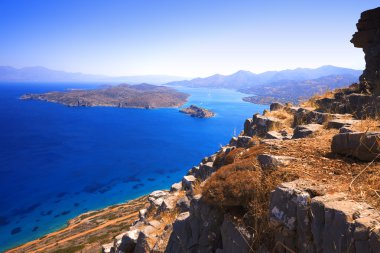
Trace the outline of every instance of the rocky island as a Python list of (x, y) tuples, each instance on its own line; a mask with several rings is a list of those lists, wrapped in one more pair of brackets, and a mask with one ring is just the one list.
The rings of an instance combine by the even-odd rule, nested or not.
[(115, 86), (108, 86), (97, 89), (61, 91), (56, 91), (39, 94), (25, 94), (19, 99), (28, 100), (39, 100), (63, 104), (69, 106), (83, 106), (88, 107), (101, 106), (127, 108), (153, 108), (174, 107), (178, 107), (182, 105), (186, 102), (189, 95), (185, 93), (179, 92), (172, 88), (147, 84), (132, 85), (126, 84), (122, 84)]
[(209, 118), (215, 116), (215, 113), (211, 111), (194, 105), (190, 105), (189, 107), (181, 109), (180, 112), (187, 114), (188, 114), (193, 117), (202, 118)]

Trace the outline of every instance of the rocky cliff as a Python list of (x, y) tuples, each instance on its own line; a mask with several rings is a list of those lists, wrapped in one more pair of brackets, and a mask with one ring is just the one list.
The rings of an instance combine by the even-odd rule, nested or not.
[(358, 23), (356, 25), (358, 30), (353, 36), (351, 41), (355, 47), (362, 48), (365, 54), (366, 68), (360, 78), (361, 81), (367, 81), (373, 91), (376, 95), (380, 95), (380, 7), (375, 9), (369, 10), (362, 13)]

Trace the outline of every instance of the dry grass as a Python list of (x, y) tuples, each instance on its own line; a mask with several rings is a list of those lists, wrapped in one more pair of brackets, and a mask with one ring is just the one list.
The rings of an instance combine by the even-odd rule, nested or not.
[(316, 102), (317, 100), (325, 98), (334, 98), (334, 96), (337, 92), (341, 90), (342, 89), (337, 89), (332, 91), (328, 90), (327, 91), (318, 93), (313, 96), (307, 100), (300, 103), (300, 106), (303, 107), (318, 108), (318, 104)]
[(380, 131), (380, 122), (379, 118), (375, 119), (368, 118), (364, 120), (362, 120), (353, 126), (352, 129), (355, 131), (364, 132), (368, 131), (371, 132), (375, 132)]
[[(321, 185), (325, 185), (326, 193), (344, 192), (353, 200), (367, 202), (375, 208), (380, 209), (380, 162), (375, 162), (369, 166), (367, 162), (361, 162), (351, 158), (337, 155), (331, 153), (331, 139), (339, 131), (335, 129), (322, 129), (319, 134), (309, 138), (276, 142), (273, 147), (262, 144), (249, 148), (244, 153), (240, 150), (235, 152), (232, 159), (224, 160), (232, 163), (222, 166), (217, 172), (212, 175), (203, 188), (203, 196), (208, 203), (222, 207), (228, 211), (231, 206), (239, 206), (248, 212), (248, 219), (245, 215), (244, 222), (245, 226), (254, 232), (255, 238), (252, 243), (256, 249), (258, 244), (266, 243), (271, 249), (273, 241), (271, 228), (268, 224), (268, 213), (270, 192), (282, 182), (288, 182), (301, 178), (313, 181), (317, 180)], [(263, 172), (258, 166), (256, 156), (261, 153), (270, 153), (274, 155), (283, 155), (297, 158), (298, 159), (287, 166), (276, 170)], [(350, 189), (350, 182), (362, 172)], [(377, 125), (372, 120), (371, 124)], [(370, 124), (369, 122), (363, 124)]]
[(278, 127), (274, 126), (273, 129), (269, 129), (272, 131), (286, 130), (290, 130), (291, 127), (293, 123), (294, 117), (294, 115), (284, 110), (279, 110), (275, 111), (265, 111), (264, 116), (269, 117), (273, 117), (278, 119), (281, 120), (281, 126)]

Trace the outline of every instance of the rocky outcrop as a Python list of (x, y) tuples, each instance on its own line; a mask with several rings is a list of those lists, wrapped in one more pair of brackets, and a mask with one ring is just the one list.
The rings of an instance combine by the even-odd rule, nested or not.
[(369, 85), (369, 89), (376, 95), (380, 95), (380, 6), (379, 8), (368, 10), (362, 13), (360, 18), (356, 26), (358, 31), (354, 34), (351, 41), (355, 47), (362, 48), (365, 54), (366, 68), (360, 78), (362, 82), (366, 81)]
[(188, 114), (193, 117), (200, 118), (209, 118), (215, 116), (215, 113), (211, 111), (194, 105), (190, 105), (189, 107), (181, 109), (180, 112), (187, 114)]
[[(323, 188), (320, 184), (301, 180), (288, 183), (284, 183), (280, 186), (271, 194), (270, 211), (270, 218), (271, 224), (274, 228), (276, 240), (295, 252), (378, 252), (380, 244), (380, 222), (379, 224), (380, 213), (364, 203), (355, 202), (349, 199), (347, 195), (343, 194), (325, 194)], [(286, 252), (286, 250), (278, 243), (276, 248), (277, 252)]]
[(345, 133), (339, 133), (333, 137), (331, 146), (332, 152), (344, 155), (352, 156), (360, 160), (365, 161), (371, 161), (380, 157), (380, 133), (356, 132), (347, 132)]

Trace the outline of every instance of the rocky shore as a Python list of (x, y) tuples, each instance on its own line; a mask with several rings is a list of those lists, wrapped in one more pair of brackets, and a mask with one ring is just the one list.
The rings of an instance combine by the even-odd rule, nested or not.
[(28, 100), (39, 100), (63, 104), (64, 105), (74, 107), (88, 107), (101, 106), (127, 108), (147, 108), (179, 107), (186, 102), (189, 95), (168, 87), (145, 84), (133, 85), (121, 84), (117, 86), (110, 86), (98, 89), (80, 90), (74, 90), (62, 92), (50, 92), (42, 94), (25, 94), (19, 99)]
[(181, 109), (180, 112), (187, 114), (188, 114), (192, 117), (201, 118), (209, 118), (215, 116), (215, 113), (211, 111), (204, 108), (199, 107), (194, 105), (190, 105), (189, 107)]

